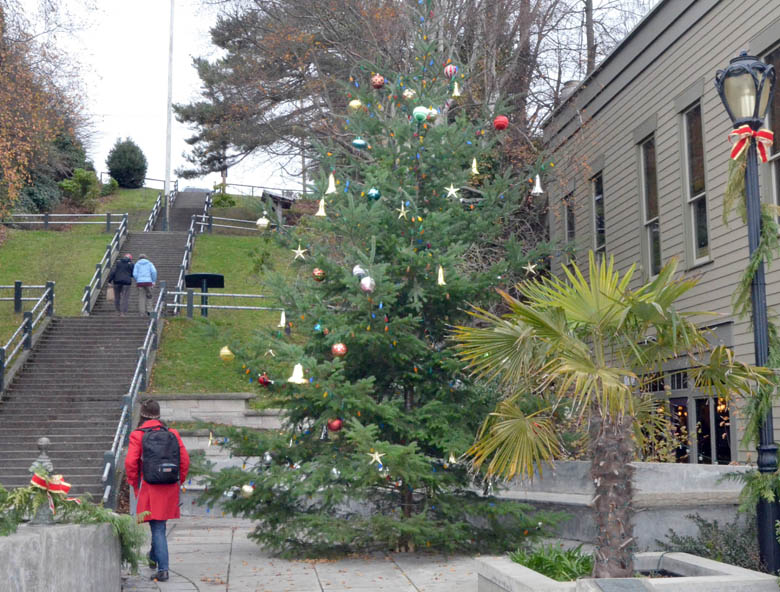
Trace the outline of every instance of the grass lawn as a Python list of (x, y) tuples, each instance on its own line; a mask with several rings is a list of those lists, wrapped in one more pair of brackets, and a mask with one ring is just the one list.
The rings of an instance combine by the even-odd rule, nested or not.
[(129, 231), (142, 231), (158, 195), (162, 191), (149, 188), (131, 189), (120, 189), (109, 196), (101, 198), (96, 209), (96, 213), (104, 213), (109, 211), (113, 213), (128, 213)]
[[(248, 392), (254, 391), (256, 383), (250, 384), (247, 376), (237, 361), (226, 363), (219, 358), (219, 350), (226, 345), (235, 347), (245, 344), (258, 326), (277, 326), (280, 313), (276, 311), (210, 310), (207, 319), (200, 316), (196, 298), (195, 319), (173, 318), (166, 323), (152, 378), (150, 390), (156, 392)], [(222, 273), (225, 278), (225, 289), (210, 292), (261, 294), (265, 291), (262, 277), (253, 272), (253, 253), (261, 243), (258, 236), (204, 235), (197, 236), (191, 272)], [(294, 273), (291, 268), (292, 258), (287, 250), (270, 243), (269, 258), (276, 271)], [(270, 299), (240, 299), (227, 297), (210, 299), (209, 304), (261, 306), (276, 307), (277, 301)]]

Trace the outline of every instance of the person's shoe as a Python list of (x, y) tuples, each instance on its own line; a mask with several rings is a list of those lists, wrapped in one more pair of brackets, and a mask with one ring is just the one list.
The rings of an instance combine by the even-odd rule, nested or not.
[(147, 554), (147, 559), (148, 565), (151, 569), (155, 569), (156, 571), (157, 566), (157, 562), (152, 559), (150, 555), (150, 553)]
[(168, 581), (169, 577), (168, 570), (164, 571), (160, 570), (153, 574), (150, 579), (152, 580), (164, 582), (164, 581)]

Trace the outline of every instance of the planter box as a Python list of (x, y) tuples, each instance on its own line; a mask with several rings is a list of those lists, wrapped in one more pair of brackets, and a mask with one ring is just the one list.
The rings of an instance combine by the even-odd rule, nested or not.
[[(706, 519), (726, 522), (735, 520), (741, 483), (734, 481), (719, 481), (726, 473), (750, 470), (745, 466), (632, 462), (634, 469), (634, 531), (637, 547), (642, 550), (657, 550), (656, 540), (664, 540), (671, 527), (679, 535), (697, 535), (697, 527), (685, 516), (697, 513)], [(561, 524), (559, 537), (586, 543), (594, 543), (597, 532), (593, 518), (591, 503), (594, 487), (589, 475), (590, 463), (586, 461), (559, 461), (552, 467), (543, 467), (542, 478), (537, 475), (532, 481), (514, 480), (505, 489), (496, 492), (498, 497), (527, 502), (540, 509), (568, 512), (570, 518)]]
[(486, 557), (477, 559), (478, 584), (476, 592), (589, 592), (626, 591), (693, 592), (774, 592), (778, 591), (777, 577), (682, 553), (669, 553), (651, 552), (635, 554), (635, 568), (639, 571), (651, 571), (664, 570), (681, 577), (654, 578), (598, 579), (585, 578), (570, 582), (558, 582), (512, 561), (506, 557)]

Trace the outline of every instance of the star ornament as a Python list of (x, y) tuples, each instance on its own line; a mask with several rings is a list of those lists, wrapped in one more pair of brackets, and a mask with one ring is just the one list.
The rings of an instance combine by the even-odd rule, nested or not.
[(407, 219), (407, 215), (408, 211), (406, 210), (404, 202), (402, 200), (401, 204), (401, 208), (395, 210), (399, 212), (398, 219), (404, 218), (402, 219)]
[(455, 187), (454, 184), (452, 184), (444, 189), (447, 191), (447, 198), (454, 197), (458, 197), (458, 188)]
[(522, 267), (526, 272), (527, 275), (535, 275), (536, 273), (535, 268), (536, 270), (537, 265), (529, 261), (526, 266)]
[(304, 254), (309, 250), (305, 249), (302, 249), (300, 244), (299, 242), (298, 248), (291, 251), (295, 253), (294, 260), (296, 260), (300, 258), (301, 260), (305, 260), (305, 258)]
[(375, 451), (375, 452), (370, 453), (366, 453), (371, 457), (371, 459), (368, 464), (373, 464), (375, 461), (380, 467), (382, 466), (381, 457), (385, 456), (385, 453), (381, 453), (381, 454)]

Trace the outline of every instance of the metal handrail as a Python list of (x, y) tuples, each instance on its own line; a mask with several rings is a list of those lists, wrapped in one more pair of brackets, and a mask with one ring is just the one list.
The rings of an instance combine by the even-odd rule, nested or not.
[(93, 296), (101, 290), (106, 280), (111, 267), (121, 247), (122, 238), (127, 235), (128, 229), (128, 214), (125, 212), (121, 223), (108, 245), (104, 254), (100, 261), (96, 266), (95, 272), (89, 282), (85, 287), (81, 302), (83, 302), (81, 310), (82, 314), (90, 314), (92, 305)]
[[(225, 189), (227, 193), (229, 187), (246, 188), (250, 188), (250, 197), (262, 197), (263, 192), (266, 191), (273, 192), (280, 195), (285, 198), (294, 200), (297, 199), (301, 192), (300, 191), (282, 188), (278, 188), (245, 184), (229, 183), (225, 183)], [(261, 190), (257, 196), (255, 196), (255, 189)], [(248, 194), (242, 193), (238, 194), (245, 196)]]
[[(188, 232), (187, 240), (177, 281), (175, 294), (172, 303), (178, 305), (180, 302), (180, 297), (184, 287), (184, 277), (191, 261), (191, 254), (194, 247), (195, 229), (195, 215), (192, 215), (191, 222)], [(174, 307), (174, 312), (178, 312), (178, 306)]]
[(150, 213), (143, 231), (148, 232), (152, 231), (156, 223), (160, 213), (162, 206), (163, 193), (160, 192)]
[(104, 453), (104, 469), (102, 474), (101, 481), (105, 486), (102, 501), (107, 504), (114, 488), (112, 476), (115, 472), (124, 443), (128, 435), (134, 407), (139, 393), (146, 389), (146, 376), (149, 356), (152, 350), (156, 348), (160, 321), (165, 310), (166, 287), (164, 282), (161, 282), (161, 287), (147, 330), (142, 346), (138, 350), (138, 359), (128, 392), (125, 396), (121, 414), (110, 449)]
[[(34, 330), (39, 324), (44, 315), (51, 317), (54, 313), (54, 282), (48, 282), (37, 302), (30, 311), (24, 313), (24, 319), (5, 344), (0, 349), (0, 393), (4, 390), (6, 383), (6, 369), (10, 367), (14, 359), (21, 349), (29, 350), (32, 346), (32, 335)], [(38, 314), (34, 316), (35, 311), (45, 303)]]

